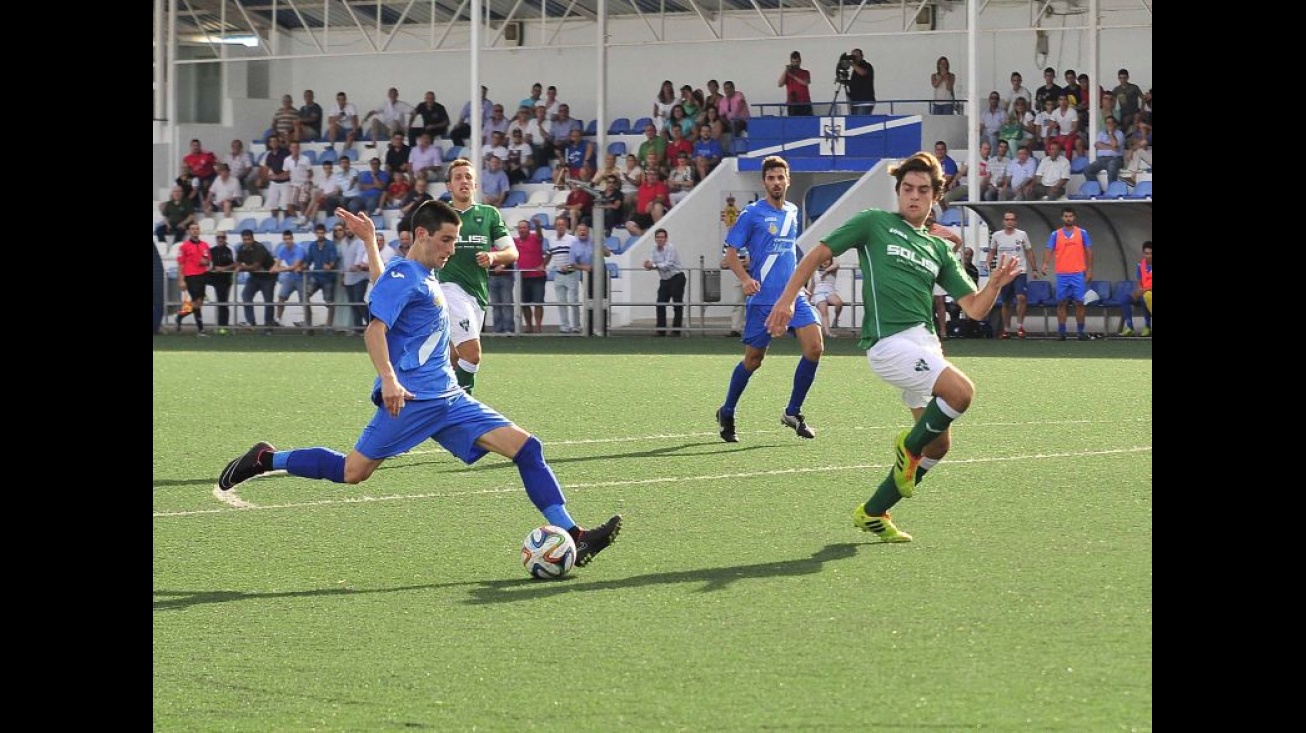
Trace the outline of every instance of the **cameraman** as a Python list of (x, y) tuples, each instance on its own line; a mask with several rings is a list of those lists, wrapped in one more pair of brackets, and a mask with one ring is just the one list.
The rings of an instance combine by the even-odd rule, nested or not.
[(801, 55), (797, 50), (790, 54), (790, 63), (785, 68), (778, 82), (777, 86), (786, 88), (786, 95), (787, 107), (789, 116), (811, 116), (813, 112), (810, 94), (810, 71), (801, 68)]
[(850, 63), (847, 85), (848, 97), (850, 103), (850, 114), (857, 115), (869, 115), (874, 113), (876, 98), (874, 88), (874, 70), (872, 65), (864, 60), (862, 49), (855, 48), (848, 54), (843, 55), (840, 60), (841, 64), (846, 58)]

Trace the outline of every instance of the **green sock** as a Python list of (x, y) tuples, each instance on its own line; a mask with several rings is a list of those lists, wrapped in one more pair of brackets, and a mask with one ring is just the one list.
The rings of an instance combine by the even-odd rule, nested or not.
[(868, 515), (875, 516), (882, 516), (887, 512), (903, 498), (899, 492), (893, 479), (891, 470), (888, 475), (881, 483), (871, 498), (866, 501), (863, 508)]
[(953, 418), (947, 416), (939, 405), (939, 398), (933, 398), (928, 404), (921, 417), (913, 427), (905, 441), (906, 448), (916, 455), (920, 455), (925, 447), (939, 436), (953, 422)]
[(468, 372), (459, 367), (455, 366), (455, 372), (458, 384), (463, 388), (466, 393), (470, 395), (473, 391), (475, 384), (475, 373)]

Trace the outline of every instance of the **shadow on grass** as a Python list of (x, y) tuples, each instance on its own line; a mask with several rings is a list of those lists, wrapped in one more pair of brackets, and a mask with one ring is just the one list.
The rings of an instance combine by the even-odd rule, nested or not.
[(881, 542), (845, 543), (828, 545), (810, 556), (786, 561), (648, 574), (616, 579), (588, 582), (577, 574), (555, 581), (545, 581), (528, 578), (403, 586), (389, 588), (361, 590), (346, 588), (261, 593), (233, 591), (153, 590), (153, 611), (179, 610), (201, 605), (256, 600), (343, 596), (434, 590), (471, 586), (466, 604), (478, 605), (543, 599), (566, 593), (612, 590), (685, 583), (701, 583), (700, 593), (721, 590), (740, 580), (809, 575), (820, 572), (825, 563), (854, 557), (860, 547)]

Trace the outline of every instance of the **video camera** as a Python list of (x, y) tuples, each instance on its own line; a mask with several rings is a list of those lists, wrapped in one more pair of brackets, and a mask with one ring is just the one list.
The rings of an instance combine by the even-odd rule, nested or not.
[(854, 59), (849, 53), (842, 53), (839, 58), (836, 67), (835, 83), (845, 85), (850, 84)]

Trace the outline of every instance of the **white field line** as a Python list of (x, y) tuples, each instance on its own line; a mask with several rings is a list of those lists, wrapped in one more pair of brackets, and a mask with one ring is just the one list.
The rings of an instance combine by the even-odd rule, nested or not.
[[(288, 509), (444, 498), (513, 493), (523, 492), (519, 484), (508, 487), (475, 490), (377, 496), (366, 496), (335, 498), (316, 501), (278, 504), (256, 505), (241, 499), (233, 492), (222, 492), (215, 486), (211, 492), (225, 507), (212, 509), (153, 513), (154, 518), (182, 517), (223, 513), (231, 509), (254, 510)], [(812, 474), (858, 470), (884, 469), (893, 464), (868, 463), (839, 466), (808, 466), (786, 469), (691, 476), (673, 476), (567, 485), (563, 488), (569, 492), (589, 489), (640, 486), (671, 483), (720, 481), (787, 475)], [(1152, 452), (1152, 446), (1135, 446), (1111, 449), (1027, 454), (999, 457), (980, 457), (967, 459), (945, 460), (946, 465), (950, 467), (1030, 460), (1046, 460)]]

